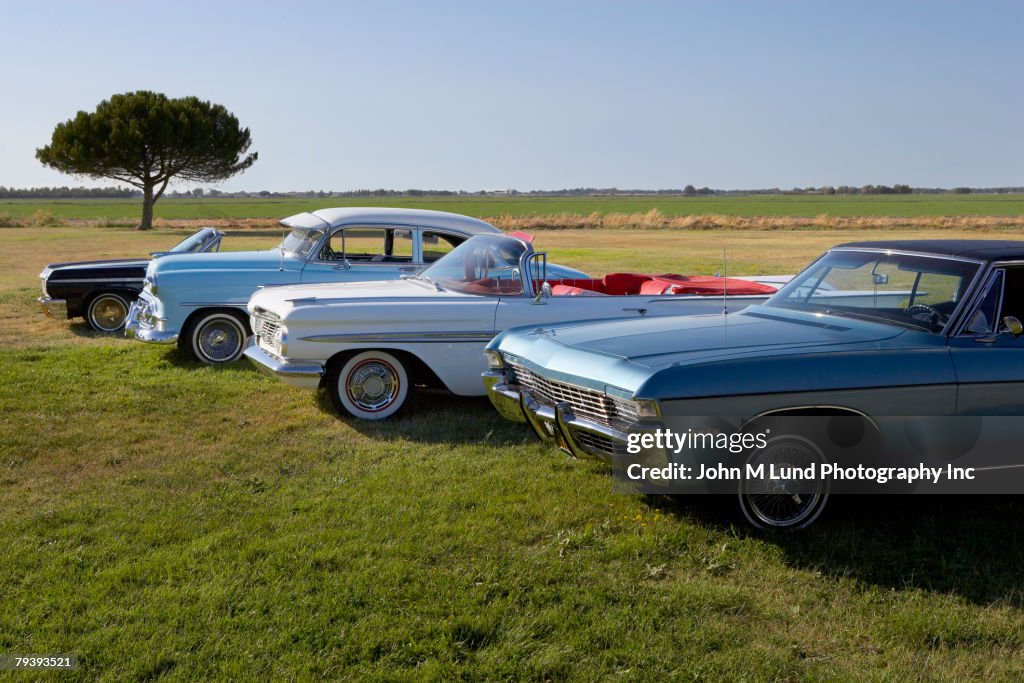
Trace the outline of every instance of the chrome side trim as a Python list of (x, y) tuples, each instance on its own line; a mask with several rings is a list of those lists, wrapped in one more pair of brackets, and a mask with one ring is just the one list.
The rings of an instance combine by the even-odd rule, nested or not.
[(774, 409), (766, 411), (745, 420), (741, 426), (740, 431), (746, 430), (751, 424), (760, 419), (779, 417), (801, 417), (791, 414), (809, 410), (821, 410), (834, 411), (837, 417), (858, 417), (869, 423), (876, 431), (881, 432), (880, 428), (874, 419), (862, 411), (850, 407), (830, 404), (806, 404)]
[(232, 307), (246, 309), (248, 298), (244, 301), (214, 302), (181, 302), (178, 306), (185, 307)]
[(364, 334), (317, 335), (299, 338), (303, 341), (330, 343), (368, 343), (391, 342), (420, 343), (440, 343), (489, 341), (496, 335), (492, 332), (466, 332), (457, 331), (453, 332), (434, 332), (430, 333), (416, 332), (407, 332)]
[(144, 278), (89, 278), (67, 279), (60, 278), (56, 279), (49, 279), (48, 284), (58, 285), (63, 284), (109, 283), (138, 283), (140, 284), (144, 282)]

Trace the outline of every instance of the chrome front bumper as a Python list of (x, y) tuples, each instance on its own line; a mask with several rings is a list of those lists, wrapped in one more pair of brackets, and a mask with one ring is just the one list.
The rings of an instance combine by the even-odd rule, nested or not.
[(67, 304), (66, 300), (56, 299), (52, 299), (47, 296), (37, 298), (37, 301), (41, 306), (43, 312), (47, 317), (60, 320), (67, 319)]
[(314, 361), (294, 363), (275, 357), (258, 346), (256, 338), (251, 337), (243, 354), (263, 373), (277, 378), (289, 384), (308, 389), (317, 389), (324, 372), (324, 364)]
[(170, 332), (159, 329), (161, 321), (150, 312), (150, 303), (141, 297), (131, 304), (125, 324), (125, 336), (131, 338), (145, 342), (161, 344), (170, 344), (176, 342), (179, 336), (178, 332)]
[[(594, 458), (610, 464), (614, 455), (624, 454), (628, 441), (628, 433), (573, 415), (570, 404), (562, 402), (554, 406), (544, 405), (535, 400), (530, 391), (508, 383), (504, 372), (497, 370), (488, 370), (482, 377), (490, 401), (502, 416), (509, 420), (528, 423), (541, 440), (555, 445), (566, 453), (578, 458)], [(598, 443), (610, 445), (612, 449), (595, 447)]]

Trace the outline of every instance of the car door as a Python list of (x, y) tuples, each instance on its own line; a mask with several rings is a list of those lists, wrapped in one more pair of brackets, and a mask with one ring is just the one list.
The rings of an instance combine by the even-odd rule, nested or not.
[(420, 268), (414, 257), (414, 238), (419, 234), (415, 228), (398, 226), (362, 225), (353, 225), (336, 228), (305, 264), (301, 277), (302, 282), (363, 281), (397, 279), (404, 274), (412, 274)]
[(963, 415), (1024, 415), (1024, 335), (1014, 335), (1004, 322), (1007, 317), (1024, 320), (1024, 264), (1006, 264), (995, 267), (988, 276), (985, 286), (956, 334), (950, 338), (949, 345), (957, 380), (957, 413)]

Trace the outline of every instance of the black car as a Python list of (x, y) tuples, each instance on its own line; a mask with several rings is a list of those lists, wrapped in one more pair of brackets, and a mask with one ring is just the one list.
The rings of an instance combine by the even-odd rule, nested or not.
[[(114, 333), (123, 329), (130, 304), (136, 299), (143, 287), (148, 259), (117, 259), (113, 260), (48, 264), (40, 274), (43, 295), (38, 299), (46, 316), (57, 319), (84, 317), (94, 330), (106, 333)], [(204, 227), (167, 251), (150, 254), (155, 258), (169, 253), (200, 253), (218, 251), (224, 233), (212, 227)]]

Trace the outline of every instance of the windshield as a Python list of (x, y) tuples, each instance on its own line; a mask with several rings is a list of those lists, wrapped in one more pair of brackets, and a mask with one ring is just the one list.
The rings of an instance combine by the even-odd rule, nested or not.
[(319, 229), (299, 228), (293, 228), (290, 234), (286, 236), (279, 247), (284, 251), (292, 253), (303, 258), (308, 258), (311, 252), (320, 241), (324, 234), (324, 231)]
[(796, 277), (768, 301), (766, 305), (851, 317), (865, 318), (911, 326), (937, 333), (942, 331), (979, 269), (979, 264), (954, 258), (893, 253), (882, 251), (853, 251), (837, 250), (828, 253)]
[(520, 241), (509, 237), (490, 235), (478, 235), (468, 240), (431, 265), (416, 277), (433, 283), (445, 289), (466, 293), (488, 295), (522, 295), (523, 289), (519, 268), (520, 258), (528, 248)]
[(204, 250), (209, 240), (215, 237), (216, 233), (214, 229), (205, 227), (172, 247), (169, 251), (173, 253), (196, 253)]

